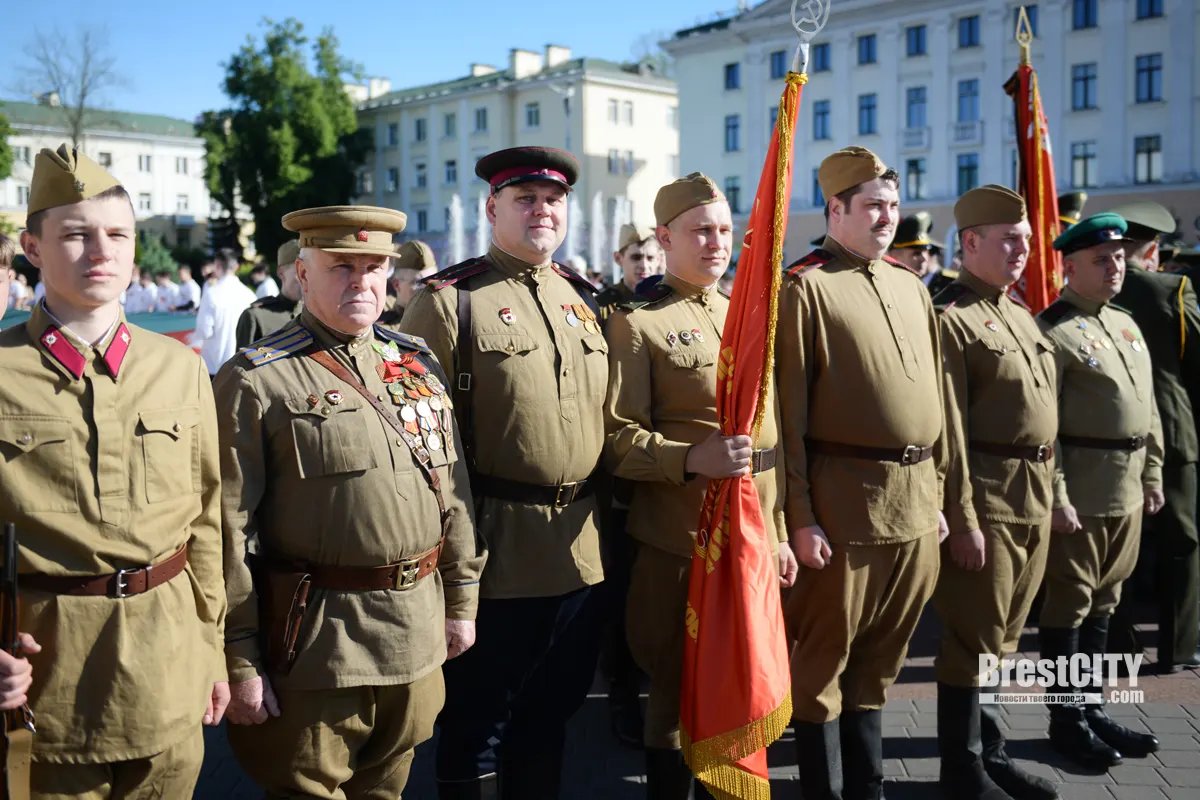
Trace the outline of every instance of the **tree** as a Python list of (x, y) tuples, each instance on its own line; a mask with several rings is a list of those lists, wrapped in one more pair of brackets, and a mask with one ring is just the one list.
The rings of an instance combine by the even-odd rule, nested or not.
[(154, 274), (165, 271), (171, 271), (176, 269), (177, 265), (170, 252), (163, 242), (162, 237), (151, 234), (147, 236), (138, 261), (138, 265), (142, 271)]
[(671, 37), (664, 31), (660, 30), (646, 33), (637, 38), (631, 48), (634, 61), (638, 63), (649, 63), (659, 75), (666, 77), (674, 77), (674, 62), (671, 56), (660, 47), (659, 43)]
[(340, 55), (336, 37), (326, 28), (311, 46), (314, 71), (308, 69), (302, 23), (290, 18), (278, 23), (264, 19), (265, 32), (261, 43), (251, 37), (226, 65), (224, 89), (231, 102), (230, 108), (203, 113), (197, 127), (207, 144), (206, 177), (211, 195), (226, 210), (227, 221), (235, 219), (239, 201), (250, 209), (255, 221), (254, 243), (259, 253), (274, 253), (285, 240), (294, 237), (279, 225), (283, 214), (306, 207), (348, 203), (355, 193), (355, 172), (364, 162), (373, 142), (369, 132), (358, 128), (354, 104), (343, 88), (348, 78), (355, 78), (361, 70)]
[(8, 137), (13, 135), (13, 130), (7, 120), (3, 113), (0, 113), (0, 180), (7, 178), (11, 173), (14, 158), (12, 149), (8, 142)]
[(106, 90), (127, 84), (126, 79), (116, 70), (116, 57), (110, 54), (107, 29), (103, 26), (95, 28), (79, 27), (72, 36), (66, 36), (57, 30), (50, 34), (42, 31), (35, 32), (32, 39), (24, 48), (24, 66), (20, 70), (19, 86), (21, 93), (34, 97), (50, 96), (51, 104), (61, 110), (62, 123), (74, 147), (80, 147), (85, 130), (95, 121)]

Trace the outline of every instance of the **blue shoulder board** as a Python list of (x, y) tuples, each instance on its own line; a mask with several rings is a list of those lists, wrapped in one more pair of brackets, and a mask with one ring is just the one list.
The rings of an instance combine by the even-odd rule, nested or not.
[(299, 324), (288, 326), (277, 332), (255, 342), (240, 351), (240, 355), (245, 356), (252, 366), (257, 367), (278, 360), (305, 349), (313, 343), (312, 333)]
[(428, 346), (423, 338), (409, 334), (398, 332), (375, 324), (375, 330), (376, 334), (385, 339), (393, 341), (409, 349), (417, 350), (432, 355), (432, 351)]

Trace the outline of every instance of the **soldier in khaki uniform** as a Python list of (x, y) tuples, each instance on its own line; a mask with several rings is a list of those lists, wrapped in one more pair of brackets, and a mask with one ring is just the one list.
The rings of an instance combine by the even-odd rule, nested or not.
[[(1122, 582), (1129, 578), (1138, 559), (1143, 513), (1156, 514), (1164, 504), (1162, 432), (1154, 393), (1152, 364), (1140, 330), (1128, 313), (1109, 302), (1123, 287), (1126, 221), (1107, 212), (1081, 221), (1057, 239), (1054, 246), (1064, 253), (1064, 273), (1070, 282), (1059, 299), (1039, 315), (1038, 321), (1055, 348), (1061, 417), (1058, 435), (1059, 458), (1054, 485), (1054, 526), (1046, 575), (1046, 594), (1038, 623), (1043, 658), (1107, 652), (1109, 618), (1121, 597)], [(1091, 767), (1107, 768), (1121, 762), (1121, 755), (1142, 757), (1159, 749), (1156, 737), (1125, 728), (1107, 716), (1102, 705), (1052, 705), (1049, 737), (1053, 746), (1073, 760)]]
[[(728, 202), (708, 177), (697, 172), (660, 189), (655, 202), (658, 232), (668, 262), (665, 278), (646, 295), (621, 304), (606, 326), (610, 350), (610, 377), (606, 413), (606, 459), (614, 475), (632, 482), (633, 492), (627, 530), (639, 544), (629, 595), (627, 629), (633, 657), (651, 678), (644, 737), (647, 750), (647, 797), (651, 800), (686, 800), (693, 778), (679, 751), (680, 699), (684, 642), (683, 623), (697, 525), (708, 480), (753, 474), (769, 530), (786, 543), (780, 487), (781, 470), (776, 470), (778, 431), (774, 413), (767, 416), (755, 451), (749, 436), (722, 437), (716, 418), (716, 365), (729, 302), (716, 286), (731, 256), (733, 231)], [(793, 554), (783, 547), (781, 569), (789, 586), (797, 571)]]
[(298, 276), (304, 291), (304, 310), (295, 321), (226, 362), (214, 381), (220, 416), (226, 573), (230, 610), (225, 649), (232, 682), (230, 744), (242, 767), (273, 797), (390, 799), (401, 796), (417, 744), (430, 738), (444, 695), (441, 665), (472, 646), (479, 576), (485, 557), (475, 539), (470, 491), (443, 374), (428, 348), (418, 339), (374, 326), (382, 309), (391, 236), (404, 228), (405, 215), (388, 209), (336, 205), (293, 212), (283, 218), (283, 226), (299, 233)]
[(491, 554), (480, 587), (479, 640), (475, 648), (446, 669), (448, 700), (440, 719), (437, 764), (440, 798), (479, 798), (493, 795), (498, 772), (500, 795), (508, 800), (558, 798), (566, 722), (583, 703), (595, 673), (604, 608), (598, 510), (594, 480), (604, 440), (603, 406), (608, 380), (608, 347), (600, 328), (592, 287), (582, 277), (550, 260), (566, 236), (567, 196), (578, 175), (578, 161), (566, 151), (531, 146), (498, 151), (478, 161), (475, 172), (492, 186), (486, 209), (494, 237), (488, 254), (435, 274), (406, 311), (401, 329), (424, 337), (451, 375), (455, 405), (471, 462), (478, 526)]
[(256, 300), (241, 314), (236, 329), (236, 346), (240, 349), (259, 339), (276, 332), (298, 315), (301, 310), (301, 288), (297, 275), (296, 263), (300, 249), (297, 240), (290, 240), (279, 247), (277, 257), (277, 274), (280, 280), (280, 293)]
[(664, 262), (663, 251), (655, 237), (655, 230), (650, 227), (629, 223), (622, 226), (619, 233), (619, 249), (614, 255), (614, 259), (622, 271), (622, 280), (613, 286), (599, 293), (596, 298), (603, 319), (607, 319), (615, 311), (618, 304), (630, 300), (635, 295), (638, 284), (649, 277), (662, 274)]
[(229, 695), (221, 649), (225, 602), (222, 584), (217, 430), (211, 387), (203, 361), (178, 342), (127, 324), (118, 300), (133, 270), (135, 223), (130, 197), (117, 181), (81, 152), (64, 146), (37, 154), (22, 248), (41, 273), (47, 295), (27, 322), (0, 333), (0, 522), (16, 523), (20, 547), (21, 628), (42, 646), (25, 649), (35, 677), (28, 697), (38, 725), (33, 747), (32, 792), (33, 798), (190, 797), (204, 757), (201, 723), (219, 723)]
[(866, 148), (849, 147), (824, 159), (817, 174), (827, 203), (828, 233), (821, 248), (788, 268), (780, 301), (777, 360), (787, 491), (785, 507), (791, 546), (802, 567), (785, 608), (785, 619), (795, 643), (792, 653), (793, 705), (801, 788), (806, 800), (846, 797), (880, 798), (882, 790), (881, 710), (889, 687), (899, 672), (912, 633), (935, 584), (938, 568), (942, 466), (932, 458), (943, 427), (941, 361), (937, 323), (926, 287), (904, 265), (885, 257), (898, 217), (897, 175)]
[(958, 280), (934, 297), (941, 328), (947, 414), (947, 450), (965, 456), (950, 459), (945, 482), (945, 509), (950, 528), (933, 602), (943, 625), (936, 665), (938, 683), (938, 741), (941, 760), (940, 792), (948, 800), (983, 799), (1051, 800), (1058, 796), (1050, 782), (1022, 771), (1005, 753), (997, 708), (979, 704), (979, 657), (985, 653), (1003, 657), (1013, 654), (1044, 572), (1049, 542), (1054, 444), (1058, 423), (1054, 361), (1050, 347), (1027, 309), (1010, 298), (1006, 290), (1024, 274), (1032, 232), (1023, 197), (1000, 185), (983, 185), (964, 194), (953, 209), (962, 244), (963, 269)]
[(417, 240), (410, 240), (399, 247), (397, 254), (392, 260), (392, 274), (389, 280), (395, 295), (388, 298), (388, 305), (380, 319), (379, 324), (397, 331), (405, 311), (423, 280), (433, 275), (437, 270), (435, 257), (430, 247), (424, 242)]

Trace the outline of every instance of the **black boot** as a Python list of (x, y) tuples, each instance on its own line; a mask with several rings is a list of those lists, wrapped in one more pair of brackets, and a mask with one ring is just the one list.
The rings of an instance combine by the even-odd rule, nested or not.
[(995, 704), (980, 704), (980, 726), (983, 764), (988, 777), (1014, 800), (1058, 800), (1060, 795), (1049, 780), (1026, 772), (1011, 759), (1004, 749), (1004, 738), (999, 726), (999, 711)]
[(939, 681), (937, 703), (937, 735), (941, 764), (939, 784), (941, 796), (946, 800), (1013, 800), (988, 775), (983, 766), (980, 721), (979, 688), (953, 686)]
[(678, 749), (646, 748), (646, 800), (688, 800), (692, 782), (692, 772), (684, 761), (682, 754)]
[(814, 723), (793, 721), (801, 795), (806, 800), (843, 800), (843, 769), (839, 723), (837, 719), (826, 723)]
[(467, 781), (439, 781), (437, 785), (438, 796), (439, 800), (498, 800), (498, 781), (496, 773), (485, 777)]
[[(1084, 716), (1091, 730), (1104, 742), (1124, 755), (1137, 758), (1145, 757), (1159, 749), (1159, 742), (1153, 735), (1134, 731), (1110, 718), (1101, 703), (1084, 705)], [(1079, 652), (1086, 654), (1102, 654), (1106, 652), (1109, 618), (1105, 616), (1092, 616), (1085, 619), (1079, 630)], [(1092, 689), (1102, 688), (1106, 676), (1093, 676)]]
[(635, 686), (630, 686), (622, 680), (612, 679), (610, 683), (610, 689), (608, 705), (612, 732), (621, 744), (634, 749), (643, 749), (643, 738), (644, 722), (639, 695)]
[[(1121, 753), (1100, 739), (1095, 735), (1085, 719), (1082, 704), (1053, 704), (1047, 703), (1050, 715), (1049, 740), (1052, 747), (1067, 758), (1083, 766), (1104, 771), (1123, 762)], [(1079, 651), (1079, 629), (1047, 628), (1043, 627), (1038, 629), (1041, 658), (1054, 660), (1061, 656), (1069, 658)], [(1075, 693), (1075, 687), (1052, 684), (1045, 689), (1049, 693)]]
[(843, 758), (843, 780), (845, 788), (845, 800), (881, 800), (883, 781), (882, 748), (882, 710), (868, 710), (844, 711), (839, 721)]
[(502, 754), (500, 764), (500, 800), (558, 800), (560, 794), (563, 745), (560, 743), (535, 752), (507, 753)]

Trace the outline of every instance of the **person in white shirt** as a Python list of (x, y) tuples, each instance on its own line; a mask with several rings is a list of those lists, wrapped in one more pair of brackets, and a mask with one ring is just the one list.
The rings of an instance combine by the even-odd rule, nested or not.
[(171, 279), (171, 270), (164, 270), (155, 275), (157, 295), (155, 311), (160, 312), (173, 311), (178, 304), (178, 286)]
[(279, 295), (279, 288), (276, 282), (270, 275), (266, 265), (258, 265), (251, 271), (251, 283), (255, 288), (256, 299), (262, 299)]
[(200, 304), (202, 295), (201, 287), (192, 277), (191, 267), (181, 266), (178, 271), (179, 281), (177, 288), (177, 295), (176, 310), (196, 313)]
[(214, 265), (213, 279), (203, 292), (198, 311), (195, 330), (191, 342), (194, 347), (198, 347), (211, 375), (215, 375), (224, 362), (234, 355), (236, 348), (236, 325), (243, 311), (256, 299), (254, 292), (237, 278), (238, 260), (234, 250), (224, 247), (217, 252)]
[(45, 296), (45, 285), (43, 281), (39, 281), (35, 286), (33, 292), (33, 302), (31, 303), (31, 307), (40, 302)]
[(9, 270), (10, 274), (8, 304), (8, 308), (15, 310), (25, 310), (28, 306), (28, 299), (29, 291), (23, 275), (13, 270)]

